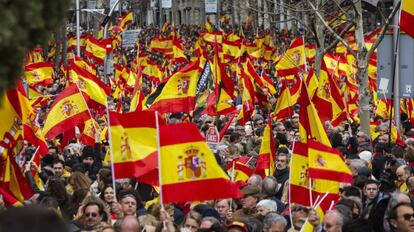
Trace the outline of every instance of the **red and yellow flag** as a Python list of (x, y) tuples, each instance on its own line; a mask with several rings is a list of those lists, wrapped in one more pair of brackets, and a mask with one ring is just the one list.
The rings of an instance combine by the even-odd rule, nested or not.
[[(110, 130), (109, 130), (111, 137), (114, 168), (115, 178), (139, 178), (141, 182), (154, 185), (158, 182), (157, 140), (157, 136), (155, 114), (154, 112), (147, 111), (145, 112), (134, 112), (122, 114), (110, 112)], [(164, 123), (160, 118), (160, 124)]]
[(81, 124), (90, 118), (87, 103), (89, 99), (87, 95), (82, 96), (82, 94), (76, 85), (72, 84), (65, 89), (57, 96), (48, 113), (46, 119), (44, 127), (42, 133), (46, 138), (50, 140), (54, 138), (61, 133), (74, 127)]
[(285, 76), (294, 75), (302, 72), (305, 70), (306, 60), (304, 41), (303, 36), (294, 40), (286, 52), (276, 65), (276, 69), (279, 76)]
[(90, 58), (94, 60), (97, 63), (103, 65), (105, 57), (112, 49), (112, 41), (109, 39), (98, 40), (93, 37), (94, 36), (89, 36), (86, 42), (85, 55)]
[(403, 0), (402, 2), (400, 18), (400, 26), (401, 30), (405, 32), (409, 35), (414, 38), (414, 30), (413, 26), (414, 22), (414, 0)]
[(119, 23), (119, 27), (123, 29), (124, 30), (126, 29), (127, 25), (131, 24), (133, 21), (133, 13), (131, 12), (129, 12), (121, 16)]
[(52, 82), (53, 75), (54, 77), (53, 67), (51, 63), (47, 62), (39, 62), (37, 63), (32, 63), (25, 66), (24, 71), (24, 75), (26, 80), (29, 85), (51, 85), (53, 81)]
[(292, 101), (293, 100), (288, 87), (285, 85), (283, 85), (281, 91), (280, 95), (277, 100), (274, 113), (274, 119), (277, 121), (283, 121), (288, 118), (292, 116), (293, 116), (294, 113), (293, 106), (297, 103)]
[(81, 91), (89, 96), (91, 100), (98, 104), (102, 106), (106, 105), (107, 98), (111, 91), (110, 87), (104, 84), (102, 81), (92, 74), (79, 67), (72, 61), (70, 61), (71, 67), (69, 71), (70, 75), (70, 78), (76, 82), (78, 86)]
[(310, 100), (306, 84), (303, 82), (302, 84), (301, 93), (298, 101), (300, 105), (299, 124), (299, 129), (301, 140), (302, 142), (306, 143), (308, 140), (313, 138), (327, 146), (331, 146), (330, 141), (326, 133), (325, 129), (313, 104)]
[(153, 51), (161, 52), (167, 54), (171, 54), (173, 51), (173, 41), (172, 37), (167, 37), (169, 38), (153, 38), (151, 41), (150, 46), (150, 50)]
[(198, 62), (194, 62), (187, 65), (158, 85), (154, 92), (146, 99), (145, 103), (148, 108), (152, 110), (157, 110), (164, 113), (172, 113), (192, 111), (194, 109), (196, 98), (196, 89), (198, 78), (199, 71), (198, 68)]
[(163, 199), (163, 203), (177, 202), (198, 201), (227, 198), (238, 198), (242, 196), (241, 191), (237, 188), (236, 184), (232, 183), (226, 174), (217, 163), (214, 155), (201, 136), (196, 124), (192, 123), (186, 123), (184, 124), (169, 124), (160, 127), (160, 153), (161, 158), (160, 163), (162, 174), (161, 179)]
[(312, 140), (308, 141), (309, 148), (308, 150), (309, 166), (309, 177), (315, 179), (321, 179), (340, 182), (347, 183), (352, 183), (352, 174), (349, 168), (346, 164), (341, 154), (337, 150), (324, 145), (322, 143)]
[(326, 180), (320, 179), (310, 179), (309, 172), (309, 167), (308, 148), (306, 143), (296, 142), (291, 161), (290, 174), (290, 203), (294, 203), (310, 207), (314, 207), (315, 203), (317, 199), (321, 199), (326, 194), (325, 198), (319, 205), (323, 211), (327, 211), (330, 207), (333, 200), (334, 204), (339, 198), (339, 182), (335, 181)]
[[(39, 151), (42, 156), (48, 152), (48, 148), (46, 143), (43, 137), (40, 133), (40, 126), (36, 122), (36, 114), (32, 108), (26, 94), (20, 81), (19, 81), (16, 88), (5, 91), (0, 97), (0, 114), (2, 117), (2, 123), (0, 123), (0, 141), (3, 140), (4, 135), (13, 131), (12, 133), (17, 133), (22, 127), (23, 134), (23, 138), (35, 146), (39, 147)], [(20, 128), (19, 123), (22, 123), (21, 127)]]
[(273, 134), (271, 122), (271, 118), (269, 115), (268, 120), (268, 122), (265, 127), (264, 130), (259, 153), (257, 161), (255, 173), (259, 174), (263, 178), (267, 176), (273, 175), (275, 163), (274, 163), (276, 156), (275, 144)]
[[(254, 174), (254, 170), (252, 170), (249, 166), (242, 162), (236, 159), (232, 160), (234, 161), (229, 162), (229, 163), (226, 167), (226, 168), (228, 175), (232, 176), (233, 182), (241, 182), (246, 183), (250, 176)], [(234, 167), (233, 165), (234, 162)]]

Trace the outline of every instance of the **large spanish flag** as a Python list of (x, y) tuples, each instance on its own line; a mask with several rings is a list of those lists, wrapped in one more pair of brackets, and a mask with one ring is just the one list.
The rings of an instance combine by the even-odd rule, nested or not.
[(107, 98), (111, 91), (110, 87), (104, 84), (102, 81), (92, 74), (79, 67), (72, 61), (70, 61), (71, 67), (69, 71), (71, 79), (77, 80), (77, 83), (80, 90), (89, 96), (91, 100), (103, 106), (107, 105), (106, 104)]
[(286, 52), (276, 65), (276, 70), (279, 76), (285, 76), (294, 75), (304, 71), (305, 70), (306, 60), (304, 41), (303, 36), (294, 40)]
[(46, 119), (44, 127), (42, 133), (46, 138), (50, 140), (66, 130), (74, 128), (76, 126), (81, 124), (90, 118), (87, 105), (87, 101), (89, 100), (87, 95), (82, 96), (82, 94), (76, 85), (72, 84), (65, 89), (57, 96), (48, 113)]
[(317, 179), (321, 179), (341, 182), (348, 183), (352, 183), (352, 174), (349, 168), (346, 164), (341, 154), (335, 149), (326, 146), (319, 142), (312, 140), (308, 141), (309, 148), (308, 150), (309, 164), (309, 177)]
[(414, 20), (414, 0), (403, 0), (402, 2), (400, 18), (400, 29), (405, 32), (409, 35), (414, 38), (414, 26), (413, 28)]
[(172, 113), (185, 112), (194, 110), (196, 98), (196, 87), (197, 85), (199, 72), (198, 67), (198, 62), (194, 62), (187, 65), (158, 85), (154, 92), (148, 97), (145, 103), (148, 108), (152, 110), (157, 110), (164, 113)]
[(332, 201), (336, 202), (339, 198), (339, 182), (335, 181), (326, 180), (320, 179), (311, 179), (309, 175), (309, 168), (308, 147), (306, 143), (296, 142), (291, 160), (290, 175), (290, 203), (294, 203), (312, 207), (315, 206), (310, 203), (313, 203), (318, 199), (327, 194), (325, 198), (320, 205), (324, 212), (329, 209)]
[(229, 178), (217, 162), (214, 155), (201, 136), (196, 124), (192, 123), (186, 123), (184, 124), (169, 124), (160, 127), (160, 148), (161, 182), (163, 203), (195, 201), (200, 201), (227, 198), (240, 198), (242, 194), (235, 184), (231, 182)]
[[(122, 114), (110, 112), (110, 128), (109, 133), (111, 138), (114, 168), (115, 178), (139, 178), (140, 182), (144, 182), (153, 185), (157, 184), (158, 180), (157, 140), (156, 121), (154, 112), (147, 111), (145, 112), (133, 112)], [(160, 120), (160, 125), (164, 122)]]
[(52, 84), (52, 80), (54, 73), (52, 64), (48, 62), (40, 62), (36, 63), (32, 63), (25, 66), (24, 71), (24, 75), (29, 85), (48, 85)]

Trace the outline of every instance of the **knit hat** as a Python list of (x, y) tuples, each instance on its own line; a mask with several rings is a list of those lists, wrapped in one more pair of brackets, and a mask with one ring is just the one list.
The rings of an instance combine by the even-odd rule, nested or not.
[(359, 158), (368, 162), (371, 162), (372, 157), (372, 153), (369, 151), (364, 151), (360, 152), (358, 156), (359, 156)]

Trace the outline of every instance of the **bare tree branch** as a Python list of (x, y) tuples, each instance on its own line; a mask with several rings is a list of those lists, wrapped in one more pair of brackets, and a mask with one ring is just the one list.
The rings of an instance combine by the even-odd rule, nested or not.
[(310, 29), (309, 26), (305, 24), (305, 22), (301, 19), (293, 15), (289, 14), (286, 13), (281, 11), (279, 12), (267, 12), (257, 9), (254, 8), (250, 6), (245, 6), (247, 7), (241, 7), (243, 8), (254, 11), (254, 12), (262, 14), (267, 13), (265, 14), (273, 15), (277, 15), (282, 14), (290, 18), (280, 22), (288, 21), (292, 21), (295, 20), (299, 22), (305, 27), (311, 31), (311, 27)]
[[(326, 53), (335, 46), (336, 46), (339, 41), (338, 38), (334, 38), (336, 39), (323, 50), (323, 53)], [(339, 37), (343, 38), (342, 37), (354, 26), (355, 26), (355, 23), (352, 23), (348, 24), (346, 28), (340, 32)]]
[[(367, 54), (367, 59), (368, 61), (375, 50), (379, 45), (385, 35), (385, 34), (388, 29), (389, 25), (391, 22), (393, 18), (398, 11), (401, 5), (401, 1), (399, 1), (390, 14), (386, 20), (384, 25), (382, 28), (376, 41), (370, 49)], [(394, 30), (396, 29), (395, 27)]]
[(357, 57), (356, 53), (353, 50), (344, 39), (340, 36), (327, 24), (325, 20), (317, 9), (312, 3), (310, 0), (307, 0), (308, 4), (311, 6), (315, 13), (320, 19), (326, 28), (333, 34), (335, 38), (345, 46), (349, 52), (351, 54), (355, 57)]

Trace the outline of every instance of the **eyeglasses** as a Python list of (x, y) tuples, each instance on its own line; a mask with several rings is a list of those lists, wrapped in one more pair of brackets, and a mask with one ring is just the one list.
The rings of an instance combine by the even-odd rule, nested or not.
[(93, 217), (94, 218), (98, 216), (98, 214), (94, 212), (90, 213), (85, 213), (85, 216), (88, 217)]
[(414, 213), (412, 214), (407, 213), (407, 214), (400, 215), (404, 218), (404, 220), (408, 221), (412, 219), (413, 217), (414, 219)]
[(207, 121), (204, 123), (208, 124), (212, 123), (212, 121)]

